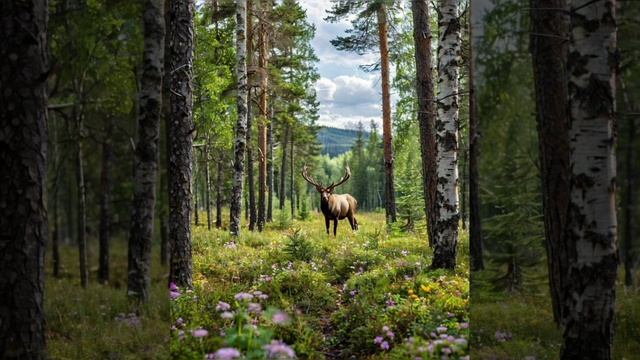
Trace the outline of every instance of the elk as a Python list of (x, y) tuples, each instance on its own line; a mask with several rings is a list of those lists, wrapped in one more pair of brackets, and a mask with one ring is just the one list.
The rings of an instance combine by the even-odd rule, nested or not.
[(333, 182), (328, 187), (324, 187), (321, 183), (315, 180), (308, 174), (306, 164), (302, 171), (302, 175), (305, 180), (315, 187), (321, 196), (321, 210), (325, 218), (326, 231), (329, 235), (330, 221), (334, 220), (334, 229), (333, 227), (334, 236), (337, 236), (337, 231), (338, 221), (348, 217), (352, 230), (358, 230), (358, 223), (355, 217), (355, 213), (357, 208), (357, 200), (349, 194), (333, 194), (334, 189), (345, 182), (350, 178), (351, 174), (349, 167), (345, 167), (345, 174), (337, 183)]

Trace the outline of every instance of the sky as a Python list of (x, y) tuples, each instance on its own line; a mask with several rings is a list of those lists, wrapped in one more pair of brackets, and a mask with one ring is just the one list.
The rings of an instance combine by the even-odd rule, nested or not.
[(331, 7), (329, 0), (301, 0), (300, 4), (306, 9), (308, 21), (316, 26), (316, 34), (312, 44), (319, 60), (317, 66), (321, 77), (315, 86), (320, 104), (318, 125), (342, 128), (353, 128), (361, 120), (367, 129), (371, 120), (375, 120), (381, 129), (381, 97), (380, 72), (367, 73), (359, 69), (359, 65), (371, 64), (377, 61), (379, 55), (374, 53), (361, 56), (351, 52), (337, 51), (329, 42), (350, 27), (348, 20), (340, 23), (330, 23), (323, 20), (327, 15), (326, 11)]

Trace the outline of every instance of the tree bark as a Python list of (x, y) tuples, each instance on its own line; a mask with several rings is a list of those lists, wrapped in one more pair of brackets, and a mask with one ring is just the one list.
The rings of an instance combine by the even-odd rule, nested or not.
[(532, 54), (535, 87), (540, 160), (542, 177), (542, 190), (546, 245), (550, 288), (555, 321), (558, 323), (562, 317), (561, 292), (567, 281), (566, 277), (567, 271), (566, 265), (567, 249), (564, 241), (566, 221), (569, 205), (569, 121), (567, 109), (568, 104), (567, 100), (566, 61), (567, 61), (569, 20), (565, 11), (549, 11), (548, 9), (567, 9), (567, 0), (545, 0), (543, 1), (531, 1), (532, 31), (530, 46)]
[(0, 359), (45, 359), (45, 322), (43, 310), (44, 274), (44, 257), (48, 233), (47, 214), (45, 203), (47, 168), (47, 74), (49, 70), (47, 44), (47, 14), (48, 4), (46, 0), (0, 2), (0, 77), (0, 135), (0, 161), (2, 168), (0, 176), (0, 286)]
[(290, 125), (287, 123), (284, 130), (283, 139), (281, 146), (282, 148), (282, 158), (280, 174), (279, 209), (282, 210), (285, 208), (286, 194), (286, 186), (287, 160), (287, 149), (289, 141), (290, 135)]
[(248, 104), (247, 129), (246, 137), (247, 145), (246, 149), (247, 155), (246, 159), (247, 169), (247, 175), (248, 199), (247, 208), (249, 220), (249, 224), (248, 227), (250, 231), (254, 231), (255, 229), (257, 219), (256, 202), (255, 191), (254, 162), (252, 137), (253, 115), (253, 107), (250, 98)]
[(138, 111), (138, 139), (135, 151), (135, 166), (133, 182), (134, 190), (134, 195), (132, 207), (132, 221), (129, 240), (128, 255), (128, 296), (144, 301), (148, 301), (151, 281), (151, 251), (153, 239), (155, 202), (156, 198), (156, 186), (159, 152), (160, 124), (162, 113), (162, 90), (165, 28), (164, 15), (164, 0), (145, 0), (144, 5), (143, 21), (144, 43), (143, 68), (142, 72)]
[[(636, 213), (636, 198), (635, 189), (637, 182), (637, 171), (634, 167), (633, 161), (637, 147), (635, 143), (635, 138), (637, 134), (636, 123), (636, 119), (632, 116), (628, 116), (627, 120), (625, 158), (626, 175), (624, 196), (622, 206), (624, 213), (624, 227), (623, 232), (624, 240), (624, 278), (625, 286), (629, 287), (633, 286), (634, 255), (633, 244), (637, 232), (635, 223)], [(625, 107), (628, 112), (637, 113), (636, 109), (630, 100), (624, 79), (619, 77), (620, 88), (624, 102)]]
[(469, 14), (469, 23), (469, 98), (469, 161), (468, 165), (469, 169), (469, 230), (471, 266), (472, 271), (484, 270), (482, 226), (480, 214), (479, 183), (479, 179), (478, 162), (480, 154), (479, 139), (480, 136), (478, 110), (476, 100), (475, 73), (474, 42), (473, 35), (473, 15)]
[(260, 117), (258, 125), (258, 140), (260, 155), (259, 153), (258, 205), (258, 212), (257, 225), (260, 232), (264, 231), (266, 211), (267, 171), (267, 139), (266, 124), (270, 121), (268, 118), (268, 88), (269, 84), (268, 71), (269, 41), (268, 17), (271, 0), (261, 0), (261, 13), (259, 43), (259, 66), (261, 70), (260, 86), (261, 90), (260, 103)]
[(569, 55), (567, 65), (570, 120), (569, 135), (570, 157), (570, 193), (566, 232), (564, 240), (568, 247), (566, 262), (567, 282), (562, 290), (562, 321), (564, 342), (561, 352), (561, 359), (611, 359), (612, 355), (615, 285), (618, 262), (616, 230), (615, 185), (616, 172), (615, 159), (615, 72), (617, 61), (615, 11), (617, 3), (613, 0), (592, 1), (588, 0), (578, 0), (571, 3)]
[(377, 15), (379, 38), (379, 44), (381, 59), (382, 108), (383, 122), (384, 153), (385, 169), (385, 201), (386, 219), (388, 223), (392, 223), (396, 222), (396, 208), (394, 178), (394, 161), (392, 135), (390, 87), (390, 71), (388, 41), (388, 31), (387, 10), (385, 5), (381, 4), (377, 11)]
[(207, 223), (207, 227), (209, 231), (212, 229), (212, 224), (211, 201), (211, 176), (209, 166), (209, 147), (208, 143), (209, 141), (207, 138), (207, 144), (205, 145), (204, 156), (205, 157), (204, 162), (205, 166), (206, 190), (205, 195), (206, 207)]
[(59, 144), (57, 124), (51, 119), (49, 123), (49, 129), (53, 128), (53, 139), (50, 141), (53, 147), (50, 151), (54, 151), (54, 166), (55, 170), (52, 195), (48, 202), (52, 205), (53, 230), (52, 228), (52, 272), (54, 277), (58, 278), (60, 274), (60, 258), (59, 247), (60, 233), (59, 210), (59, 199), (60, 177), (61, 167), (62, 167), (60, 154), (61, 152), (61, 145)]
[(74, 117), (76, 121), (75, 171), (77, 186), (77, 203), (76, 203), (78, 215), (77, 224), (77, 240), (79, 255), (79, 266), (81, 286), (84, 290), (88, 285), (87, 246), (86, 241), (86, 193), (84, 177), (83, 152), (82, 139), (84, 130), (83, 125), (82, 112), (78, 112), (74, 107)]
[(218, 160), (217, 163), (217, 169), (216, 192), (216, 228), (220, 229), (222, 226), (222, 206), (223, 198), (222, 200), (223, 186), (223, 166), (222, 161)]
[(243, 162), (246, 143), (248, 90), (247, 84), (246, 49), (246, 0), (236, 0), (236, 58), (237, 64), (236, 68), (237, 74), (237, 111), (238, 117), (235, 131), (234, 150), (234, 165), (233, 186), (231, 200), (230, 229), (231, 235), (238, 236), (240, 233), (244, 169)]
[(295, 190), (296, 192), (295, 185), (295, 173), (294, 168), (295, 170), (294, 155), (294, 140), (293, 129), (289, 127), (290, 141), (290, 156), (291, 160), (290, 161), (290, 195), (291, 219), (295, 219), (296, 209), (296, 196)]
[(458, 0), (440, 0), (440, 18), (438, 22), (440, 40), (438, 48), (438, 57), (439, 91), (437, 105), (436, 133), (437, 155), (437, 183), (436, 204), (438, 208), (438, 218), (435, 225), (434, 254), (432, 268), (441, 268), (454, 269), (456, 260), (459, 215), (458, 184), (458, 153), (459, 149), (458, 140), (459, 115), (458, 111), (459, 71), (459, 64), (461, 48), (461, 42)]
[(435, 202), (437, 181), (436, 166), (436, 154), (435, 123), (436, 115), (432, 65), (431, 43), (432, 37), (430, 29), (429, 4), (427, 0), (412, 0), (412, 8), (414, 27), (414, 33), (418, 105), (418, 117), (420, 132), (421, 160), (423, 179), (423, 189), (429, 241), (429, 245), (433, 246), (435, 235), (434, 231), (437, 220), (438, 209)]
[(175, 283), (179, 286), (192, 287), (191, 222), (190, 224), (191, 208), (192, 148), (194, 126), (192, 108), (192, 94), (194, 39), (194, 21), (195, 7), (194, 0), (171, 1), (170, 24), (170, 96), (171, 116), (168, 120), (169, 141), (168, 148), (169, 212), (169, 235), (171, 247), (171, 265), (169, 281)]
[[(99, 258), (98, 281), (102, 284), (107, 284), (109, 281), (109, 247), (111, 231), (111, 195), (112, 185), (111, 172), (113, 157), (113, 146), (111, 140), (112, 126), (110, 123), (107, 128), (105, 138), (102, 145), (102, 162), (101, 166), (100, 195), (100, 213), (99, 236)], [(111, 122), (111, 118), (107, 121)]]
[(268, 154), (267, 169), (268, 202), (267, 207), (266, 222), (273, 222), (273, 203), (274, 181), (274, 165), (273, 167), (274, 160), (273, 129), (273, 107), (271, 107), (271, 121), (268, 122), (267, 129)]

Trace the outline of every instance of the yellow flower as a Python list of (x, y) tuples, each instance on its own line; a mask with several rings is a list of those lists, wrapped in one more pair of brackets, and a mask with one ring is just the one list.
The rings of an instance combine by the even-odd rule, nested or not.
[(421, 288), (424, 292), (428, 293), (432, 291), (434, 289), (429, 285), (430, 286), (422, 285), (421, 284)]

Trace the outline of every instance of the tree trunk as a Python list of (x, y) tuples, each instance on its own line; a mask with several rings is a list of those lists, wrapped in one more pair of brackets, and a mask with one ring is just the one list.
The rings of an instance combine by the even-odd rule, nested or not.
[(540, 161), (541, 165), (543, 205), (549, 280), (555, 321), (559, 322), (562, 317), (561, 291), (567, 281), (566, 276), (567, 272), (566, 263), (562, 259), (567, 259), (567, 250), (564, 241), (566, 221), (569, 204), (569, 144), (568, 140), (569, 122), (567, 110), (567, 97), (566, 66), (568, 46), (567, 42), (569, 21), (567, 14), (562, 11), (549, 11), (548, 8), (567, 9), (567, 0), (546, 0), (542, 1), (531, 1), (532, 11), (532, 32), (530, 43), (532, 55), (535, 85)]
[(267, 222), (273, 222), (273, 203), (274, 181), (274, 168), (273, 164), (274, 160), (273, 129), (273, 107), (271, 107), (271, 121), (268, 122), (267, 133), (268, 150), (267, 173), (268, 199), (266, 219)]
[[(164, 119), (161, 124), (161, 131), (164, 131), (163, 136), (164, 142), (161, 146), (161, 163), (168, 164), (168, 153), (169, 135), (168, 124), (171, 117), (170, 84), (170, 53), (170, 46), (171, 32), (167, 29), (170, 24), (171, 6), (172, 0), (164, 0), (164, 7), (165, 30), (164, 47), (164, 64), (162, 110)], [(170, 262), (171, 246), (169, 237), (168, 206), (168, 167), (160, 167), (160, 208), (159, 213), (161, 233), (161, 265), (165, 266)]]
[(235, 131), (234, 150), (234, 165), (233, 186), (231, 199), (230, 230), (232, 235), (237, 236), (240, 234), (244, 169), (243, 162), (246, 142), (248, 93), (247, 82), (246, 51), (246, 0), (236, 0), (236, 45), (237, 79), (238, 86), (237, 97), (237, 111), (238, 117)]
[(282, 148), (282, 158), (280, 174), (279, 209), (283, 210), (285, 206), (286, 196), (286, 184), (287, 162), (287, 149), (289, 141), (290, 133), (290, 125), (287, 123), (284, 130), (283, 139), (281, 146)]
[(423, 189), (429, 241), (429, 245), (433, 246), (435, 236), (434, 232), (438, 211), (435, 200), (437, 179), (436, 175), (436, 156), (435, 123), (436, 114), (432, 66), (431, 41), (432, 37), (430, 29), (429, 4), (427, 0), (412, 0), (412, 9), (414, 25), (414, 33), (418, 104), (419, 106), (418, 116), (420, 131), (420, 141), (422, 159)]
[(82, 114), (75, 110), (75, 114), (77, 131), (76, 137), (75, 168), (75, 172), (77, 184), (77, 207), (78, 211), (77, 228), (77, 241), (79, 253), (79, 264), (81, 287), (85, 290), (88, 284), (87, 252), (86, 233), (86, 194), (84, 177), (82, 135), (84, 131), (83, 128)]
[(291, 215), (291, 219), (295, 218), (296, 211), (295, 180), (295, 173), (294, 168), (295, 170), (294, 157), (294, 141), (293, 130), (294, 129), (290, 128), (290, 159), (291, 157), (290, 164), (290, 195)]
[(261, 90), (260, 103), (260, 117), (258, 125), (258, 140), (260, 155), (259, 153), (258, 206), (258, 216), (257, 223), (259, 232), (263, 232), (265, 223), (267, 179), (267, 144), (266, 123), (270, 121), (268, 118), (268, 69), (269, 41), (268, 17), (271, 0), (261, 0), (261, 6), (262, 10), (260, 23), (259, 46), (259, 66), (261, 70), (260, 86)]
[[(633, 286), (634, 255), (633, 244), (636, 234), (636, 226), (635, 222), (636, 214), (636, 195), (634, 190), (637, 182), (637, 171), (634, 167), (633, 161), (636, 149), (635, 138), (637, 133), (634, 115), (629, 115), (626, 123), (627, 127), (626, 132), (627, 136), (626, 143), (625, 166), (626, 170), (625, 193), (622, 206), (624, 213), (624, 257), (624, 278), (625, 286), (629, 287)], [(637, 113), (636, 109), (630, 100), (624, 79), (619, 77), (620, 88), (623, 98), (626, 112)]]
[(200, 226), (199, 215), (199, 208), (198, 197), (199, 193), (198, 184), (198, 165), (197, 152), (193, 152), (193, 179), (192, 186), (193, 202), (194, 222), (196, 226)]
[(162, 89), (165, 27), (164, 16), (164, 0), (145, 0), (144, 5), (143, 22), (144, 42), (143, 64), (138, 112), (138, 138), (135, 151), (135, 166), (133, 182), (134, 190), (134, 195), (132, 207), (132, 217), (128, 251), (128, 295), (145, 302), (149, 300), (149, 295), (151, 279), (151, 251), (153, 239), (155, 202), (156, 198), (156, 186), (159, 152), (160, 122), (162, 114)]
[(247, 147), (246, 146), (247, 157), (246, 161), (247, 167), (247, 175), (248, 199), (247, 208), (249, 220), (249, 224), (248, 226), (250, 231), (254, 231), (257, 219), (255, 189), (254, 167), (253, 166), (254, 160), (252, 138), (253, 114), (251, 99), (249, 99), (248, 104), (247, 131), (246, 135)]
[(471, 271), (484, 270), (482, 228), (481, 224), (480, 209), (478, 160), (480, 155), (479, 142), (479, 122), (476, 99), (475, 74), (475, 60), (473, 51), (474, 47), (473, 30), (473, 21), (474, 17), (471, 13), (469, 16), (469, 80), (469, 129), (468, 133), (469, 139), (469, 157), (468, 161), (469, 173), (469, 232)]
[(388, 42), (388, 24), (386, 10), (386, 6), (382, 3), (377, 10), (377, 14), (379, 38), (379, 44), (381, 59), (381, 76), (382, 92), (383, 126), (385, 173), (385, 201), (386, 219), (388, 223), (396, 222), (396, 210), (394, 180), (394, 161), (392, 135), (390, 85), (390, 72)]
[(438, 219), (435, 225), (434, 253), (432, 268), (441, 268), (454, 269), (456, 260), (459, 215), (458, 190), (458, 117), (459, 66), (461, 47), (460, 27), (458, 4), (458, 0), (440, 0), (440, 7), (441, 17), (438, 22), (440, 38), (438, 50), (438, 57), (439, 91), (437, 105), (438, 115), (436, 121), (437, 167), (437, 180), (436, 206), (438, 206)]
[(212, 229), (212, 224), (211, 201), (211, 178), (209, 166), (209, 147), (208, 143), (209, 141), (207, 138), (207, 145), (205, 145), (205, 153), (204, 158), (205, 156), (204, 162), (205, 166), (206, 190), (205, 195), (206, 207), (207, 223), (207, 227), (209, 231)]
[(49, 201), (50, 205), (52, 202), (52, 217), (53, 221), (52, 238), (52, 270), (54, 278), (58, 278), (60, 274), (60, 264), (59, 241), (60, 237), (59, 210), (59, 196), (61, 163), (60, 159), (61, 147), (58, 140), (58, 131), (56, 122), (50, 120), (49, 124), (53, 129), (53, 138), (51, 142), (53, 146), (49, 152), (54, 151), (54, 167), (56, 172), (54, 175), (54, 179), (52, 192), (52, 197)]
[(0, 135), (0, 163), (3, 167), (0, 176), (0, 294), (0, 359), (45, 359), (45, 322), (43, 310), (44, 274), (44, 257), (48, 233), (47, 214), (45, 203), (47, 168), (47, 74), (49, 70), (47, 46), (47, 13), (48, 5), (46, 0), (4, 1), (0, 3), (0, 82), (2, 89), (0, 93)]
[(217, 163), (217, 169), (216, 192), (216, 228), (220, 229), (222, 226), (222, 206), (223, 198), (222, 200), (223, 186), (223, 166), (222, 161), (218, 160)]
[(171, 247), (171, 265), (169, 281), (181, 286), (192, 287), (191, 222), (190, 224), (191, 207), (192, 149), (194, 125), (192, 110), (192, 92), (194, 40), (194, 21), (195, 7), (194, 0), (185, 1), (171, 1), (170, 30), (170, 93), (171, 116), (168, 120), (169, 141), (168, 146), (169, 214), (169, 235)]
[(110, 123), (106, 132), (106, 136), (102, 145), (102, 156), (100, 190), (100, 213), (99, 236), (99, 258), (98, 281), (102, 284), (107, 284), (109, 281), (109, 248), (111, 228), (111, 194), (112, 186), (111, 171), (113, 156), (113, 146), (111, 141), (112, 127)]
[(616, 175), (615, 156), (615, 92), (616, 46), (615, 1), (600, 1), (581, 0), (572, 2), (569, 50), (570, 55), (567, 63), (570, 118), (569, 136), (570, 156), (570, 193), (566, 232), (564, 240), (568, 247), (566, 262), (567, 280), (562, 291), (562, 321), (564, 342), (561, 352), (561, 359), (611, 359), (612, 352), (616, 273), (618, 264), (616, 237), (615, 179)]

